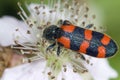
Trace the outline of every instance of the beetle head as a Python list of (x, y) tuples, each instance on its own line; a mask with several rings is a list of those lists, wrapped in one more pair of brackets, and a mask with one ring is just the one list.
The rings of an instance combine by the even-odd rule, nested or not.
[(52, 40), (52, 41), (56, 39), (56, 34), (58, 27), (56, 25), (52, 25), (46, 28), (45, 29), (43, 32), (43, 37), (47, 39), (48, 40)]

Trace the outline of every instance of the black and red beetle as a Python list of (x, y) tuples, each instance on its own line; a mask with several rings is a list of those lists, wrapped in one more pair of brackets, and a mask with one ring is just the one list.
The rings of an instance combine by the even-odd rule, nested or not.
[(59, 27), (55, 26), (57, 25), (52, 25), (47, 28), (43, 31), (43, 38), (44, 36), (47, 40), (51, 40), (55, 42), (54, 43), (50, 45), (47, 49), (48, 50), (50, 49), (58, 43), (57, 55), (61, 54), (60, 53), (60, 47), (63, 46), (66, 48), (76, 51), (80, 53), (82, 53), (95, 57), (102, 58), (109, 57), (113, 56), (116, 52), (118, 48), (117, 47), (116, 43), (107, 35), (102, 33), (90, 30), (88, 29), (90, 28), (94, 25), (90, 24), (84, 28), (79, 27), (74, 25), (70, 22), (68, 20), (64, 20), (66, 21), (63, 21), (61, 26)]

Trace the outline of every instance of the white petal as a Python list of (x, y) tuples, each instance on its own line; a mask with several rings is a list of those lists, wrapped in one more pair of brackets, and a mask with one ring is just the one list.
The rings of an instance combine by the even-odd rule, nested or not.
[(111, 78), (116, 78), (118, 75), (116, 71), (110, 66), (107, 60), (108, 59), (104, 59), (94, 58), (92, 57), (90, 60), (90, 62), (94, 65), (86, 64), (85, 65), (91, 74), (94, 78), (94, 80), (109, 80)]
[[(20, 43), (31, 41), (31, 35), (27, 34), (28, 27), (26, 27), (25, 23), (16, 19), (16, 18), (8, 16), (5, 16), (1, 18), (0, 21), (0, 28), (1, 26), (0, 31), (0, 45), (3, 46), (7, 46), (13, 44), (15, 44), (14, 40), (16, 40), (16, 38), (19, 42)], [(16, 29), (19, 29), (19, 31), (16, 31)]]
[(73, 68), (69, 65), (67, 65), (66, 69), (67, 67), (67, 71), (66, 72), (62, 71), (60, 73), (58, 76), (57, 80), (62, 80), (63, 77), (65, 80), (83, 80), (81, 76), (77, 73), (75, 73), (73, 72)]
[[(26, 64), (13, 68), (6, 69), (1, 79), (2, 80), (49, 80), (48, 77), (48, 75), (47, 75), (50, 70), (51, 69), (45, 68), (46, 64), (46, 62), (44, 61), (39, 61), (41, 60), (37, 61), (32, 63)], [(67, 71), (65, 72), (60, 72), (60, 74), (58, 76), (57, 80), (61, 80), (63, 78), (66, 80), (74, 80), (72, 79), (77, 80), (83, 80), (80, 76), (79, 74), (75, 73), (72, 71), (72, 67), (68, 66), (67, 69)]]
[(11, 68), (5, 70), (5, 71), (1, 80), (40, 80), (38, 79), (43, 80), (48, 80), (47, 77), (47, 75), (44, 75), (43, 71), (46, 69), (44, 69), (45, 67), (45, 62), (39, 61), (41, 62), (38, 61), (33, 63), (27, 64), (26, 64), (13, 68), (9, 69)]

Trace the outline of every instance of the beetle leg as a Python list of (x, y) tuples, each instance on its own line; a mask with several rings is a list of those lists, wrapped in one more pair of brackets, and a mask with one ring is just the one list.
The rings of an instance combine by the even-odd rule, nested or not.
[(58, 45), (57, 52), (57, 56), (61, 55), (60, 54), (60, 51), (61, 47), (62, 46)]
[(46, 50), (47, 51), (53, 48), (56, 44), (56, 42), (54, 42), (54, 43), (48, 46)]
[(86, 57), (85, 59), (84, 55), (81, 54), (81, 58), (84, 60), (86, 60)]
[(79, 54), (81, 59), (86, 60), (86, 59), (83, 54), (77, 53)]
[(61, 25), (63, 24), (63, 20), (62, 19), (58, 21), (58, 25), (62, 26)]
[(93, 27), (93, 24), (89, 24), (84, 28), (89, 29)]
[(58, 42), (57, 44), (58, 44), (57, 52), (57, 56), (61, 55), (60, 54), (61, 47), (64, 46), (62, 44)]
[(72, 23), (70, 21), (66, 20), (63, 22), (63, 25), (71, 25)]

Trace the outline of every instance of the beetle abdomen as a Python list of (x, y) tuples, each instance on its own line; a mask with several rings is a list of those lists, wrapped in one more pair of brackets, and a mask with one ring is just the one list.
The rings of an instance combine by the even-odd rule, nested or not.
[(72, 50), (77, 51), (81, 53), (83, 53), (94, 57), (103, 58), (112, 56), (116, 53), (117, 49), (117, 45), (115, 43), (110, 37), (105, 34), (98, 32), (82, 28), (74, 26), (71, 26), (75, 28), (70, 29), (72, 28), (68, 26), (64, 26), (63, 31), (64, 32), (61, 37), (61, 38), (58, 39), (58, 42), (64, 45), (64, 47), (68, 48)]
[[(89, 33), (92, 33), (87, 35), (89, 35), (88, 39), (89, 37), (89, 40), (85, 38), (84, 39), (82, 43), (80, 44), (80, 48), (79, 52), (82, 52), (88, 55), (100, 58), (110, 57), (114, 55), (115, 54), (117, 50), (117, 46), (115, 42), (108, 36), (105, 34), (103, 34), (99, 32), (89, 30)], [(84, 31), (84, 34), (86, 37), (85, 33)]]

